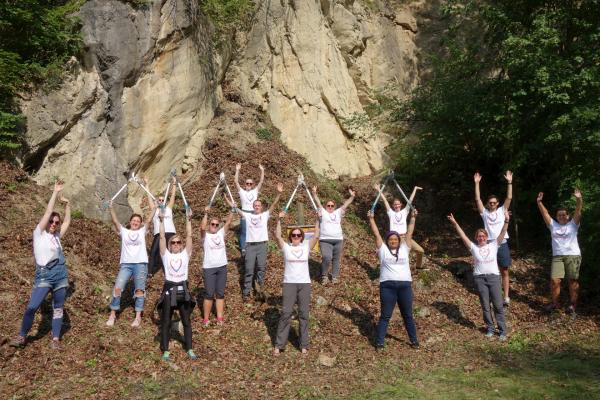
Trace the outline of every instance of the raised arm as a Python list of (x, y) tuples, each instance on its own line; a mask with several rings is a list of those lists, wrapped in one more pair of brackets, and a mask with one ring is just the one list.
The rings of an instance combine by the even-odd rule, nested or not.
[(370, 210), (367, 214), (369, 221), (370, 228), (374, 235), (376, 239), (376, 244), (378, 250), (383, 244), (383, 240), (381, 236), (375, 221), (374, 218), (374, 213)]
[(506, 210), (508, 210), (511, 204), (512, 200), (512, 189), (513, 173), (509, 170), (507, 170), (504, 176), (507, 182), (507, 191), (505, 200), (503, 206)]
[(149, 209), (145, 217), (143, 225), (147, 227), (149, 227), (152, 220), (157, 207), (155, 203), (151, 198), (149, 204)]
[(314, 199), (316, 204), (319, 211), (318, 212), (323, 208), (317, 193), (317, 186), (313, 186), (312, 188), (313, 198)]
[(277, 186), (277, 192), (278, 192), (276, 196), (268, 210), (271, 215), (275, 209), (276, 206), (280, 199), (281, 195), (283, 191), (283, 185), (282, 183), (278, 183)]
[(193, 249), (192, 230), (191, 217), (192, 219), (192, 211), (193, 210), (189, 209), (186, 212), (186, 251), (189, 257), (191, 258)]
[(350, 197), (343, 203), (341, 207), (340, 207), (343, 212), (345, 212), (346, 208), (351, 204), (355, 197), (356, 193), (356, 191), (351, 188), (349, 188)]
[(205, 212), (201, 222), (201, 228), (200, 226), (201, 234), (201, 238), (204, 239), (206, 232), (208, 228), (208, 213), (210, 209), (210, 208), (208, 205), (204, 210)]
[[(172, 209), (174, 205), (175, 201), (177, 186), (177, 182), (175, 176), (172, 176), (171, 181), (170, 191), (168, 204), (167, 206)], [(151, 198), (149, 196), (149, 202), (151, 202)]]
[(281, 211), (278, 216), (277, 221), (276, 229), (275, 230), (275, 238), (279, 248), (283, 250), (285, 243), (284, 239), (282, 238), (282, 234), (281, 219), (282, 219), (286, 216), (286, 212), (285, 211)]
[(317, 243), (319, 239), (320, 233), (320, 225), (319, 220), (317, 217), (315, 224), (315, 229), (314, 234), (309, 241), (309, 249), (313, 249)]
[(458, 223), (455, 219), (452, 213), (447, 216), (448, 220), (452, 223), (455, 228), (456, 231), (462, 240), (465, 246), (470, 250), (471, 248), (472, 243), (471, 241), (466, 235)]
[(415, 186), (409, 198), (410, 203), (412, 204), (418, 190), (422, 190), (424, 188), (417, 186)]
[(574, 194), (575, 199), (576, 197), (576, 208), (573, 217), (573, 221), (579, 226), (580, 222), (582, 214), (583, 201), (581, 192), (579, 189), (575, 189)]
[(109, 203), (109, 210), (110, 212), (113, 225), (118, 233), (120, 234), (121, 229), (121, 225), (114, 210), (112, 199)]
[(159, 245), (160, 255), (163, 256), (166, 254), (167, 246), (165, 234), (164, 219), (164, 211), (161, 209), (159, 212)]
[(70, 225), (71, 219), (71, 214), (70, 201), (64, 197), (60, 196), (60, 201), (65, 204), (65, 214), (64, 219), (61, 225), (60, 236), (63, 237), (66, 233)]
[(509, 226), (510, 215), (507, 209), (506, 208), (504, 212), (505, 220), (505, 221), (502, 229), (496, 239), (498, 247), (503, 241)]
[(410, 250), (411, 246), (412, 248), (412, 239), (414, 231), (416, 220), (416, 218), (418, 214), (417, 210), (413, 208), (411, 214), (411, 218), (407, 228), (407, 232), (405, 237), (405, 241)]
[(544, 193), (543, 192), (539, 192), (537, 198), (537, 205), (546, 226), (551, 226), (552, 222), (552, 218), (551, 218), (549, 213), (545, 207), (542, 202)]
[(374, 187), (377, 192), (377, 196), (381, 190), (382, 192), (380, 198), (381, 198), (387, 211), (389, 212), (391, 209), (391, 208), (388, 201), (387, 200), (385, 195), (382, 190), (383, 190), (383, 185), (377, 184), (375, 184)]
[(44, 214), (40, 220), (37, 226), (40, 231), (45, 230), (49, 223), (51, 213), (53, 212), (56, 200), (60, 191), (63, 189), (64, 183), (58, 180), (57, 180), (54, 185), (53, 193), (48, 203)]
[(475, 200), (478, 211), (481, 214), (484, 210), (484, 206), (481, 200), (480, 191), (480, 182), (482, 178), (482, 177), (477, 171), (474, 175), (475, 191)]
[(225, 221), (223, 228), (224, 230), (224, 235), (227, 235), (229, 228), (233, 219), (233, 216), (235, 211), (232, 208), (226, 220)]
[(256, 188), (259, 193), (264, 182), (265, 173), (264, 166), (261, 164), (259, 164), (259, 168), (261, 172), (260, 179), (256, 187)]
[(237, 163), (235, 169), (235, 171), (234, 182), (239, 192), (242, 188), (239, 182), (239, 173), (241, 168), (241, 164), (239, 163)]

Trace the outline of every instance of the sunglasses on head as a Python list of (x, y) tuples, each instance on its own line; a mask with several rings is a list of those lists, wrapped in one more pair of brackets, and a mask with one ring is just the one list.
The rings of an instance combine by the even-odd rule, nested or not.
[(174, 240), (170, 242), (172, 243), (170, 244), (182, 244), (182, 241), (180, 240)]
[(292, 233), (290, 236), (293, 238), (301, 238), (302, 236), (302, 234), (298, 233)]

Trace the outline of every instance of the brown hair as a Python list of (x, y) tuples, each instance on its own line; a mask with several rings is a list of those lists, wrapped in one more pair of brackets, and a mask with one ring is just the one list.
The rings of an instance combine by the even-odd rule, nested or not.
[(301, 242), (303, 242), (305, 238), (305, 236), (304, 231), (300, 228), (294, 228), (289, 232), (288, 237), (288, 241), (291, 242), (292, 234), (294, 231), (299, 230), (301, 235)]
[(481, 228), (480, 228), (475, 231), (474, 238), (476, 239), (478, 234), (480, 233), (484, 233), (487, 239), (488, 235), (486, 230), (485, 229)]

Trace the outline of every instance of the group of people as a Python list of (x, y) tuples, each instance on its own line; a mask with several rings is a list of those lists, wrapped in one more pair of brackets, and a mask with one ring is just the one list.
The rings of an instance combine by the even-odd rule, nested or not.
[[(160, 330), (160, 345), (163, 360), (170, 361), (169, 345), (171, 320), (174, 310), (178, 311), (184, 330), (184, 349), (191, 360), (198, 359), (192, 348), (191, 316), (195, 303), (188, 284), (190, 261), (193, 252), (192, 211), (186, 206), (185, 238), (177, 233), (173, 219), (176, 184), (172, 182), (170, 194), (156, 196), (156, 202), (148, 192), (149, 208), (146, 217), (133, 213), (125, 227), (120, 222), (110, 202), (109, 207), (113, 225), (121, 240), (120, 268), (113, 289), (107, 326), (115, 326), (125, 286), (132, 278), (135, 316), (130, 326), (139, 327), (142, 322), (147, 279), (162, 268), (164, 275), (164, 283), (158, 305), (161, 317)], [(203, 251), (202, 271), (205, 291), (203, 303), (203, 327), (209, 326), (213, 304), (216, 310), (216, 324), (224, 324), (224, 304), (228, 261), (226, 247), (226, 237), (235, 213), (240, 217), (239, 244), (245, 267), (242, 291), (243, 301), (248, 301), (253, 292), (256, 298), (263, 299), (269, 236), (268, 223), (284, 190), (283, 183), (277, 183), (277, 193), (268, 210), (259, 198), (264, 178), (264, 168), (260, 164), (261, 177), (257, 185), (249, 178), (240, 186), (239, 179), (241, 165), (237, 163), (235, 177), (241, 208), (232, 199), (224, 198), (232, 209), (224, 221), (210, 213), (212, 207), (206, 206), (200, 228)], [(340, 263), (343, 246), (342, 218), (355, 197), (355, 190), (349, 189), (350, 196), (339, 208), (332, 199), (322, 204), (315, 185), (312, 190), (318, 214), (311, 236), (300, 227), (292, 227), (285, 239), (282, 233), (282, 221), (286, 216), (285, 210), (277, 213), (275, 239), (284, 259), (283, 286), (283, 303), (272, 354), (276, 356), (286, 347), (294, 305), (298, 306), (300, 351), (305, 355), (309, 347), (309, 314), (311, 295), (311, 280), (309, 270), (309, 254), (318, 242), (322, 258), (319, 280), (324, 284), (336, 284), (340, 278)], [(411, 347), (419, 347), (416, 325), (413, 316), (413, 294), (409, 252), (416, 252), (416, 269), (422, 268), (424, 249), (412, 239), (418, 214), (412, 203), (419, 187), (415, 187), (406, 205), (399, 199), (393, 199), (392, 207), (382, 195), (389, 222), (387, 232), (382, 238), (373, 210), (366, 214), (375, 240), (380, 269), (379, 283), (381, 311), (375, 338), (376, 348), (383, 348), (389, 322), (396, 304), (400, 309)], [(448, 218), (473, 257), (473, 273), (483, 312), (488, 337), (494, 336), (496, 323), (500, 340), (508, 338), (503, 308), (510, 304), (508, 269), (511, 263), (507, 232), (510, 219), (509, 209), (512, 196), (512, 173), (508, 170), (505, 175), (508, 185), (506, 200), (501, 206), (497, 196), (489, 195), (484, 206), (480, 196), (481, 175), (475, 174), (475, 201), (485, 227), (476, 231), (472, 242), (451, 213)], [(70, 221), (70, 202), (60, 195), (64, 184), (57, 182), (44, 214), (33, 233), (33, 243), (36, 272), (31, 298), (24, 314), (20, 332), (10, 344), (23, 347), (37, 311), (48, 293), (52, 291), (53, 307), (51, 347), (58, 348), (59, 343), (68, 278), (61, 238), (66, 234)], [(575, 313), (581, 255), (577, 241), (577, 233), (581, 219), (582, 195), (577, 189), (575, 195), (577, 206), (572, 219), (565, 208), (557, 209), (556, 220), (552, 219), (542, 203), (543, 193), (538, 194), (537, 203), (545, 223), (551, 231), (553, 255), (550, 310), (559, 307), (560, 284), (565, 275), (569, 280), (570, 301), (568, 312)], [(147, 224), (151, 220), (154, 236), (149, 255), (146, 246)], [(64, 221), (54, 209), (57, 198), (65, 204)], [(376, 184), (375, 188), (379, 194), (384, 189)]]

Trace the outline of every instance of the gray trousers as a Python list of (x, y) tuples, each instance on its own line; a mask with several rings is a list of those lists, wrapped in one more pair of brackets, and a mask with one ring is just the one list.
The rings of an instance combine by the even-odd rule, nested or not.
[(332, 278), (338, 278), (340, 273), (340, 262), (343, 246), (343, 240), (319, 240), (319, 246), (322, 257), (321, 272), (321, 276), (327, 276), (329, 268), (329, 264), (332, 263)]
[(257, 282), (261, 287), (264, 282), (264, 278), (267, 262), (267, 242), (251, 242), (246, 244), (245, 268), (243, 295), (250, 295), (252, 289), (252, 285), (255, 269), (256, 269)]
[(309, 312), (311, 292), (311, 283), (283, 283), (283, 306), (281, 315), (278, 323), (277, 334), (275, 343), (275, 347), (279, 349), (284, 349), (287, 343), (289, 334), (291, 318), (294, 304), (298, 304), (299, 332), (299, 343), (301, 349), (308, 348), (309, 342), (309, 336), (308, 332), (309, 324)]
[(487, 327), (488, 332), (494, 332), (494, 324), (491, 313), (490, 306), (490, 299), (494, 308), (496, 323), (497, 323), (500, 335), (506, 335), (506, 325), (504, 316), (503, 301), (500, 275), (488, 274), (481, 275), (474, 275), (474, 282), (479, 294), (481, 304), (483, 312), (484, 321)]

